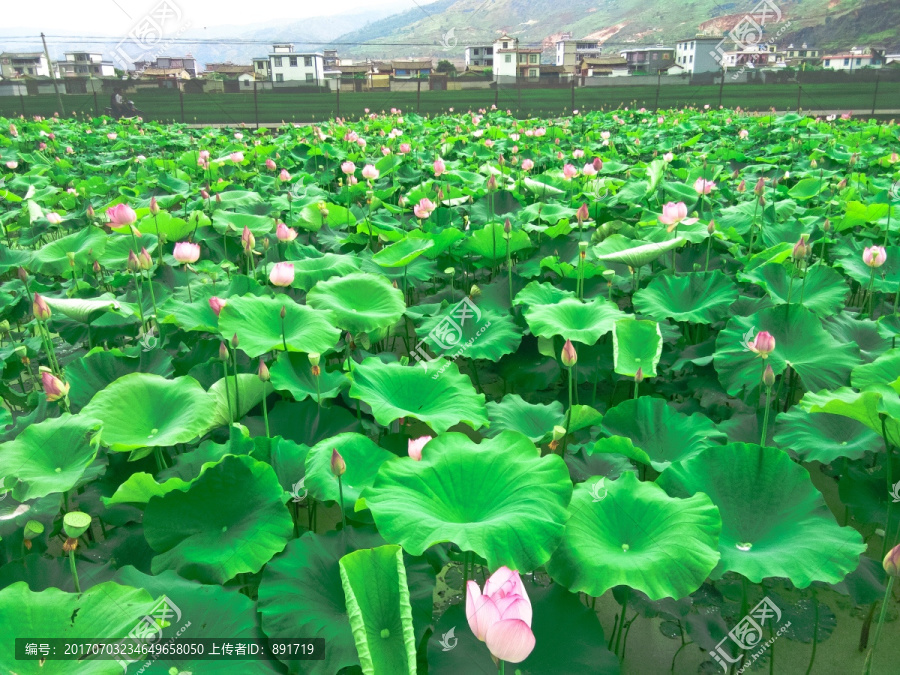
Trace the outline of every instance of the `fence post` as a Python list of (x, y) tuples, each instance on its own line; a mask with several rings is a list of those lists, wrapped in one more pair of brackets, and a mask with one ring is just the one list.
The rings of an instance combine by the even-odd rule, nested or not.
[(575, 98), (576, 84), (574, 78), (572, 82), (571, 93), (571, 101), (570, 112), (575, 110)]
[(494, 106), (497, 107), (499, 103), (499, 93), (500, 83), (499, 78), (496, 83), (495, 91)]
[(92, 91), (94, 100), (96, 116), (100, 117), (101, 113), (99, 106), (96, 88), (92, 85)]
[(801, 107), (800, 109), (801, 104), (802, 88), (801, 84), (798, 81), (798, 87), (797, 106), (796, 104), (797, 111), (799, 114)]
[(19, 97), (22, 110), (22, 115), (27, 117), (24, 95), (20, 92)]
[(521, 85), (517, 83), (517, 114), (521, 115)]
[(658, 111), (659, 109), (659, 101), (661, 82), (661, 69), (656, 72), (658, 72), (658, 79), (656, 91), (656, 96), (655, 100), (654, 109)]
[(876, 109), (876, 105), (879, 83), (880, 75), (880, 71), (876, 71), (875, 89), (874, 90), (872, 105), (872, 113), (874, 116)]
[(421, 88), (421, 78), (417, 78), (417, 113), (420, 113), (420, 108)]
[(253, 97), (254, 95), (254, 112), (255, 116), (256, 128), (258, 131), (259, 127), (258, 104), (257, 97), (257, 83), (254, 79)]
[(184, 95), (183, 91), (179, 88), (180, 107), (181, 117), (181, 122), (185, 124), (184, 101)]
[(335, 117), (340, 117), (340, 94), (342, 82), (341, 77), (337, 78), (338, 84), (336, 91), (337, 95), (336, 100), (336, 112)]
[(723, 92), (726, 72), (724, 66), (722, 70), (721, 79), (719, 93), (719, 97), (718, 104), (720, 108), (722, 106)]

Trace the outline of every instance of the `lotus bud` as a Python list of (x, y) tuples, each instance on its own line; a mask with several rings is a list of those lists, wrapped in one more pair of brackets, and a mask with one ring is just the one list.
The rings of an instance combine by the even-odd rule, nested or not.
[(830, 219), (826, 218), (822, 228), (824, 232), (828, 233), (831, 229), (831, 224)]
[(643, 371), (641, 367), (639, 367), (634, 376), (634, 379), (637, 384), (641, 383), (644, 379)]
[(101, 270), (101, 268), (98, 261), (96, 259), (93, 263), (92, 267), (95, 274), (100, 274)]
[(561, 359), (564, 366), (570, 368), (577, 363), (577, 353), (571, 341), (567, 339), (561, 353)]
[(818, 167), (817, 162), (815, 158), (812, 158), (810, 162), (810, 167), (814, 169)]
[(740, 193), (744, 193), (746, 190), (746, 184), (745, 180), (742, 179), (737, 187), (737, 191)]
[(155, 197), (152, 197), (150, 203), (149, 210), (150, 214), (156, 216), (160, 212), (160, 208)]
[(748, 349), (762, 357), (764, 360), (775, 348), (776, 343), (774, 337), (768, 331), (759, 331), (753, 341), (747, 343)]
[(24, 283), (28, 284), (27, 283), (28, 276), (27, 271), (24, 267), (19, 267), (17, 271), (18, 278)]
[(129, 250), (127, 262), (127, 266), (128, 270), (132, 272), (138, 272), (141, 268), (140, 262), (137, 257), (133, 250)]
[(200, 193), (202, 198), (208, 200), (210, 197), (209, 193), (205, 189), (201, 189)]
[(333, 448), (330, 464), (332, 473), (336, 476), (342, 476), (346, 470), (346, 464), (343, 458), (336, 448)]
[(68, 259), (70, 267), (75, 267), (75, 253), (70, 251), (66, 255)]
[(708, 225), (707, 227), (707, 231), (710, 236), (714, 234), (716, 230), (716, 228), (714, 220), (711, 220)]
[(216, 296), (211, 296), (208, 301), (210, 307), (217, 317), (219, 316), (222, 309), (227, 303), (227, 300), (220, 298)]
[(46, 321), (51, 317), (52, 313), (50, 308), (43, 297), (39, 294), (35, 292), (33, 300), (33, 313), (36, 319), (40, 321)]
[(508, 236), (511, 232), (512, 226), (509, 218), (506, 218), (504, 225), (504, 231)]
[(229, 360), (229, 353), (228, 348), (225, 341), (221, 341), (219, 349), (219, 358), (221, 361), (226, 362)]
[(582, 203), (582, 205), (578, 209), (576, 213), (576, 218), (579, 223), (589, 219), (589, 212), (588, 207), (586, 203)]
[(847, 179), (845, 178), (838, 183), (838, 189), (844, 189), (847, 185)]
[(239, 341), (238, 337), (236, 333), (234, 333), (232, 338), (231, 341), (231, 346), (233, 349), (237, 349), (239, 345)]
[(270, 379), (270, 372), (262, 358), (260, 358), (259, 362), (258, 375), (259, 379), (263, 382), (268, 382)]
[(810, 252), (810, 248), (806, 243), (807, 236), (803, 234), (794, 246), (792, 252), (792, 257), (795, 262), (806, 258)]
[(245, 225), (242, 233), (241, 238), (242, 245), (244, 252), (249, 254), (255, 246), (255, 238), (247, 225)]
[(492, 173), (488, 180), (487, 185), (487, 191), (493, 191), (497, 190), (497, 183), (495, 175)]
[(900, 544), (896, 545), (888, 552), (883, 561), (883, 567), (887, 575), (894, 577), (900, 576)]
[(771, 365), (767, 365), (764, 371), (763, 378), (763, 382), (766, 387), (770, 388), (774, 385), (775, 381), (775, 375)]
[(90, 204), (89, 203), (86, 212), (87, 217), (91, 219), (95, 217), (95, 211), (92, 205)]
[(283, 305), (280, 312), (280, 317), (283, 321), (285, 319), (286, 315), (286, 309), (284, 305)]
[(754, 193), (759, 196), (762, 196), (765, 186), (765, 179), (762, 177), (760, 177), (757, 182), (754, 189)]
[(72, 511), (65, 515), (63, 521), (63, 528), (67, 536), (72, 539), (76, 539), (86, 532), (90, 528), (91, 522), (91, 516), (83, 512), (77, 511)]

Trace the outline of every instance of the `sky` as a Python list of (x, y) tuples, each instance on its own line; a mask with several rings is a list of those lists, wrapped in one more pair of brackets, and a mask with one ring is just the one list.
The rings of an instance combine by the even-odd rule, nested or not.
[[(398, 12), (416, 6), (415, 0), (331, 0), (327, 2), (254, 0), (125, 0), (42, 0), (35, 2), (3, 0), (1, 33), (8, 35), (16, 28), (38, 29), (48, 35), (79, 33), (83, 35), (100, 36), (125, 34), (145, 16), (151, 13), (163, 3), (168, 3), (173, 9), (169, 11), (170, 20), (176, 20), (180, 11), (182, 21), (189, 21), (192, 31), (225, 26), (243, 26), (282, 20), (342, 14), (356, 10), (396, 6)], [(430, 0), (420, 0), (421, 5)]]

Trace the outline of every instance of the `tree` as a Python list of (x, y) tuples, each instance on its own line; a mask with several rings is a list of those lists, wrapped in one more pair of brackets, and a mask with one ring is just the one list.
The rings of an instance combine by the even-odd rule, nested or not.
[(457, 70), (454, 64), (448, 60), (444, 59), (439, 61), (435, 69), (436, 72), (446, 73), (451, 74), (456, 72)]

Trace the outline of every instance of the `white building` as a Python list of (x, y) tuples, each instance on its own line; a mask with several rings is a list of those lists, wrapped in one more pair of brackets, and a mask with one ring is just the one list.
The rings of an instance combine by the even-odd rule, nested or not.
[(853, 48), (847, 52), (822, 56), (822, 64), (824, 69), (851, 71), (861, 68), (869, 67), (874, 68), (882, 68), (884, 64), (885, 60), (883, 52), (875, 50), (868, 50)]
[(476, 46), (468, 46), (465, 50), (465, 66), (467, 69), (472, 68), (492, 68), (494, 64), (494, 45), (478, 45)]
[(565, 39), (556, 42), (556, 65), (565, 67), (567, 73), (573, 73), (579, 66), (580, 62), (587, 58), (597, 58), (601, 56), (601, 44), (597, 41)]
[(10, 52), (2, 52), (0, 56), (0, 77), (7, 79), (13, 79), (26, 76), (35, 77), (50, 77), (50, 66), (43, 52), (26, 53)]
[(115, 69), (112, 62), (103, 60), (101, 52), (65, 52), (65, 60), (58, 62), (58, 67), (61, 77), (115, 77)]
[(302, 83), (313, 86), (321, 86), (325, 84), (324, 61), (324, 54), (320, 52), (299, 53), (294, 51), (294, 44), (273, 44), (273, 49), (266, 58), (253, 58), (254, 71), (259, 79), (268, 79), (273, 82), (283, 82)]
[(493, 75), (497, 82), (515, 82), (521, 79), (538, 78), (540, 74), (541, 48), (520, 48), (518, 39), (504, 34), (493, 44), (494, 58)]
[(678, 42), (675, 51), (675, 66), (680, 66), (682, 72), (693, 73), (717, 72), (722, 70), (722, 66), (717, 58), (723, 51), (720, 46), (724, 39), (720, 37), (697, 36), (692, 38)]

